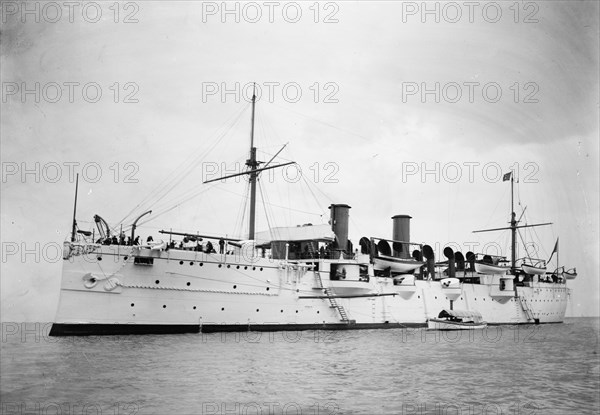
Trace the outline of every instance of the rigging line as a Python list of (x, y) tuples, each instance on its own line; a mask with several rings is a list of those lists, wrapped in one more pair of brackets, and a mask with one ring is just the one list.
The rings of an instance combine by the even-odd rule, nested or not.
[(122, 223), (134, 212), (142, 206), (149, 203), (153, 197), (157, 197), (162, 192), (166, 192), (157, 202), (163, 198), (174, 186), (168, 189), (168, 186), (172, 183), (181, 180), (181, 176), (185, 175), (190, 171), (219, 144), (222, 140), (239, 121), (241, 117), (249, 106), (244, 106), (236, 113), (222, 126), (209, 136), (210, 141), (214, 135), (218, 137), (212, 146), (195, 155), (201, 149), (198, 148), (179, 166), (175, 169), (154, 189), (127, 214), (118, 224)]
[(271, 103), (274, 105), (285, 110), (300, 116), (307, 118), (334, 129), (360, 138), (365, 141), (372, 143), (372, 140), (368, 138), (357, 133), (342, 129), (336, 126), (315, 118), (310, 116), (288, 108), (282, 106), (275, 103)]
[(265, 188), (264, 197), (266, 202), (265, 204), (265, 208), (268, 209), (271, 219), (272, 217), (271, 222), (275, 225), (277, 225), (276, 217), (274, 211), (272, 207), (272, 204), (270, 200), (270, 195)]
[[(298, 213), (303, 213), (316, 216), (320, 216), (323, 214), (313, 212), (305, 211), (284, 206), (272, 203), (269, 203), (271, 206), (291, 211), (300, 212)], [(217, 189), (221, 191), (222, 191), (243, 197), (247, 198), (247, 196), (222, 188), (215, 188)]]
[(264, 198), (262, 182), (258, 179), (258, 185), (259, 191), (263, 205), (263, 207), (267, 224), (267, 229), (269, 229), (269, 234), (272, 227), (269, 219), (269, 215), (267, 211), (267, 205), (265, 202), (265, 198)]
[(230, 123), (226, 130), (222, 132), (219, 138), (215, 141), (213, 145), (202, 154), (195, 158), (192, 163), (188, 166), (183, 168), (171, 181), (171, 183), (176, 182), (170, 188), (166, 188), (167, 184), (165, 184), (162, 196), (158, 197), (158, 199), (153, 203), (157, 203), (159, 202), (180, 183), (181, 179), (190, 172), (221, 142), (224, 137), (230, 132), (234, 125), (238, 123), (244, 111), (242, 109), (239, 113), (237, 118)]
[[(240, 219), (240, 224), (239, 235), (245, 235), (244, 227), (244, 223), (246, 215), (247, 212), (248, 214), (248, 204), (250, 197), (249, 198), (250, 187), (251, 185), (249, 180), (248, 180), (244, 197), (241, 220)], [(235, 195), (234, 191), (229, 193), (234, 193)]]
[[(175, 181), (180, 181), (182, 177), (195, 168), (197, 163), (198, 163), (213, 149), (215, 145), (219, 143), (229, 130), (227, 130), (207, 152), (197, 157), (195, 161), (187, 167), (184, 168), (168, 182), (163, 182), (162, 186), (156, 189), (141, 202), (133, 209), (122, 219), (120, 223), (122, 223), (137, 209), (145, 204), (149, 204), (153, 197), (157, 199), (152, 203), (158, 203), (168, 194), (175, 188), (178, 183), (176, 183), (168, 188), (166, 187)], [(160, 196), (160, 191), (164, 193)]]
[(211, 184), (210, 186), (197, 188), (195, 192), (189, 193), (180, 194), (175, 197), (168, 203), (164, 203), (161, 205), (157, 205), (154, 209), (158, 212), (178, 206), (213, 188), (217, 184)]
[[(194, 164), (193, 160), (194, 161), (199, 157), (204, 157), (204, 151), (197, 156), (192, 153), (178, 168), (174, 170), (155, 188), (138, 203), (120, 222), (121, 223), (130, 215), (137, 209), (144, 205), (149, 203), (153, 198), (158, 197), (161, 193), (166, 191), (169, 185), (178, 179), (182, 174), (186, 174), (191, 168)], [(187, 167), (181, 168), (181, 166), (185, 166), (190, 165)], [(220, 133), (218, 129), (215, 134)]]
[(138, 227), (145, 224), (150, 222), (167, 213), (178, 207), (184, 203), (196, 197), (205, 192), (209, 191), (213, 187), (208, 187), (202, 189), (194, 194), (191, 195), (185, 199), (170, 207), (153, 215), (148, 217), (148, 219), (144, 220), (139, 224), (137, 225)]
[(321, 211), (324, 211), (323, 207), (313, 191), (310, 183), (303, 174), (302, 176), (303, 182), (304, 182), (309, 191), (318, 207)]
[(521, 241), (523, 244), (524, 250), (527, 257), (530, 261), (531, 262), (532, 262), (531, 255), (530, 257), (529, 251), (527, 248), (526, 242), (525, 241), (520, 231), (521, 230), (517, 230), (517, 232)]

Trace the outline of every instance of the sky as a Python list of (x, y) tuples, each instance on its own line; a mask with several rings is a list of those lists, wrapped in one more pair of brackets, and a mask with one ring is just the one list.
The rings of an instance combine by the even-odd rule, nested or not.
[(599, 33), (599, 7), (596, 1), (506, 2), (227, 2), (74, 2), (71, 7), (59, 2), (1, 2), (0, 57), (2, 95), (0, 121), (2, 171), (1, 194), (1, 321), (49, 321), (56, 312), (61, 276), (60, 246), (70, 236), (76, 173), (80, 173), (77, 218), (80, 229), (93, 230), (93, 214), (99, 214), (117, 229), (127, 229), (136, 216), (152, 208), (153, 213), (140, 221), (139, 235), (158, 237), (161, 229), (245, 237), (247, 226), (245, 179), (205, 185), (202, 181), (242, 169), (250, 147), (250, 90), (255, 82), (260, 93), (256, 107), (255, 140), (259, 160), (267, 162), (285, 145), (276, 162), (296, 161), (298, 166), (262, 174), (256, 228), (327, 223), (330, 203), (350, 204), (350, 237), (357, 246), (360, 236), (392, 237), (392, 215), (411, 214), (411, 240), (432, 245), (438, 253), (447, 245), (480, 252), (491, 249), (508, 256), (509, 234), (501, 232), (472, 234), (473, 230), (506, 226), (510, 218), (510, 187), (501, 174), (515, 171), (515, 210), (522, 224), (553, 222), (522, 233), (523, 243), (533, 243), (530, 255), (548, 259), (558, 237), (560, 265), (577, 268), (567, 316), (599, 315)]

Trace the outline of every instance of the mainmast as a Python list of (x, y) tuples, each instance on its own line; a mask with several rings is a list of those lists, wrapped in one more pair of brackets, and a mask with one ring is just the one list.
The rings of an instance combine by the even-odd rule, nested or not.
[(505, 227), (473, 231), (473, 233), (496, 231), (511, 229), (511, 270), (515, 272), (516, 266), (516, 258), (517, 240), (516, 236), (518, 228), (526, 228), (539, 226), (543, 226), (553, 224), (551, 223), (546, 223), (527, 225), (517, 225), (521, 221), (516, 220), (516, 215), (514, 211), (514, 174), (512, 171), (503, 175), (503, 182), (508, 180), (510, 176), (511, 186), (511, 219), (509, 227)]
[(514, 209), (514, 175), (511, 171), (511, 220), (510, 224), (511, 234), (511, 269), (514, 271), (516, 268), (516, 234), (517, 230), (516, 225), (517, 225), (516, 216)]
[(246, 165), (250, 168), (250, 204), (249, 227), (249, 232), (248, 239), (253, 240), (255, 235), (256, 193), (257, 171), (258, 163), (256, 159), (256, 147), (254, 147), (254, 130), (255, 108), (256, 95), (255, 94), (255, 84), (254, 84), (252, 100), (251, 134), (250, 137), (251, 141), (250, 154), (250, 158), (246, 161)]

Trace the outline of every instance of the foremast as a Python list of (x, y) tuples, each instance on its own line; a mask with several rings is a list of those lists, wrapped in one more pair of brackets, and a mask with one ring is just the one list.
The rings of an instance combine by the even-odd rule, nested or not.
[(256, 147), (254, 147), (254, 135), (255, 113), (255, 104), (256, 100), (255, 89), (255, 84), (254, 84), (252, 100), (251, 130), (250, 135), (250, 157), (246, 162), (246, 164), (249, 168), (250, 192), (250, 203), (249, 226), (248, 239), (253, 241), (255, 234), (256, 199), (257, 169), (259, 163), (256, 159)]
[(254, 144), (255, 108), (256, 104), (256, 89), (254, 85), (252, 100), (251, 130), (250, 135), (250, 157), (246, 161), (245, 165), (249, 168), (247, 171), (218, 178), (209, 180), (202, 182), (205, 184), (213, 182), (243, 175), (249, 175), (250, 187), (250, 202), (249, 225), (248, 240), (254, 240), (255, 236), (256, 201), (256, 189), (259, 173), (265, 170), (286, 166), (291, 164), (295, 164), (295, 162), (291, 162), (281, 163), (273, 166), (269, 166), (272, 161), (278, 156), (285, 147), (285, 145), (261, 168), (257, 168), (262, 162), (256, 160), (256, 148)]

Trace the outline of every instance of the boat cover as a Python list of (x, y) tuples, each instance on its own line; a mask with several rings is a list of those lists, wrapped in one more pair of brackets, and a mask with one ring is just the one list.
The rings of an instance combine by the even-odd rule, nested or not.
[(466, 318), (477, 318), (481, 319), (482, 317), (481, 313), (477, 311), (455, 310), (451, 310), (445, 309), (440, 312), (438, 317), (441, 318), (449, 317)]

